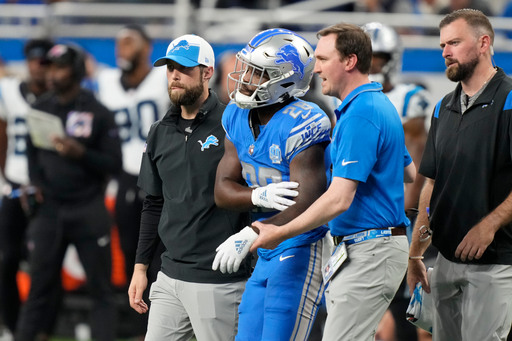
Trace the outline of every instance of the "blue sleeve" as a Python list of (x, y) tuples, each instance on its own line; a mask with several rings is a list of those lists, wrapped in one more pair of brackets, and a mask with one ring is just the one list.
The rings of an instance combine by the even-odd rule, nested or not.
[[(303, 117), (300, 114), (294, 121), (295, 125), (289, 132), (288, 136), (286, 138), (285, 157), (290, 163), (296, 155), (305, 149), (313, 145), (324, 142), (330, 142), (331, 122), (325, 113), (316, 106), (316, 110), (310, 110), (308, 114)], [(298, 103), (302, 105), (309, 105), (304, 102)]]

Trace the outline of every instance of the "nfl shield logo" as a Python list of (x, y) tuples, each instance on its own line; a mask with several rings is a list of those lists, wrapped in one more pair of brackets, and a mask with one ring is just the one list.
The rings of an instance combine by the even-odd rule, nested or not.
[(254, 145), (250, 145), (248, 151), (249, 155), (252, 155), (254, 151)]
[(282, 160), (280, 147), (278, 145), (274, 144), (270, 146), (269, 152), (269, 156), (273, 164), (280, 164)]

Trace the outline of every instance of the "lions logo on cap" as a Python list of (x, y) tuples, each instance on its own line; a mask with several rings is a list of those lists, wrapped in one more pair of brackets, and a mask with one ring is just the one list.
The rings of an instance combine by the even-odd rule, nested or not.
[(190, 45), (187, 40), (182, 40), (172, 47), (171, 52), (174, 52), (182, 48), (189, 50), (190, 46)]
[(304, 75), (304, 70), (307, 65), (312, 61), (312, 58), (309, 58), (306, 63), (303, 63), (300, 58), (299, 54), (295, 46), (291, 45), (282, 46), (276, 54), (280, 58), (275, 61), (276, 64), (288, 63), (292, 64), (292, 70), (300, 75), (301, 80)]

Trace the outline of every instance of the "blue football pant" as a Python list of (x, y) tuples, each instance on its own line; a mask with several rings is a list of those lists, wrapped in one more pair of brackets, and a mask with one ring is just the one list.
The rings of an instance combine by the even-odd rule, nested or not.
[(255, 269), (246, 286), (239, 309), (239, 327), (236, 341), (283, 340), (307, 340), (324, 293), (324, 288), (321, 270), (321, 262), (323, 239), (311, 244), (286, 250), (281, 254), (267, 260), (262, 257), (258, 259)]

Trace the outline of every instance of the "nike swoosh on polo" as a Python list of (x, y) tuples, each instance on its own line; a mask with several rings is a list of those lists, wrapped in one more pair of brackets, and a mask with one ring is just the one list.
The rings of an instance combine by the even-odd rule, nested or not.
[(357, 160), (353, 161), (345, 161), (345, 159), (343, 159), (342, 162), (342, 166), (345, 166), (349, 164), (355, 163), (359, 162)]
[(283, 255), (281, 255), (279, 259), (281, 261), (282, 261), (286, 259), (294, 257), (295, 255), (284, 256), (283, 258)]

